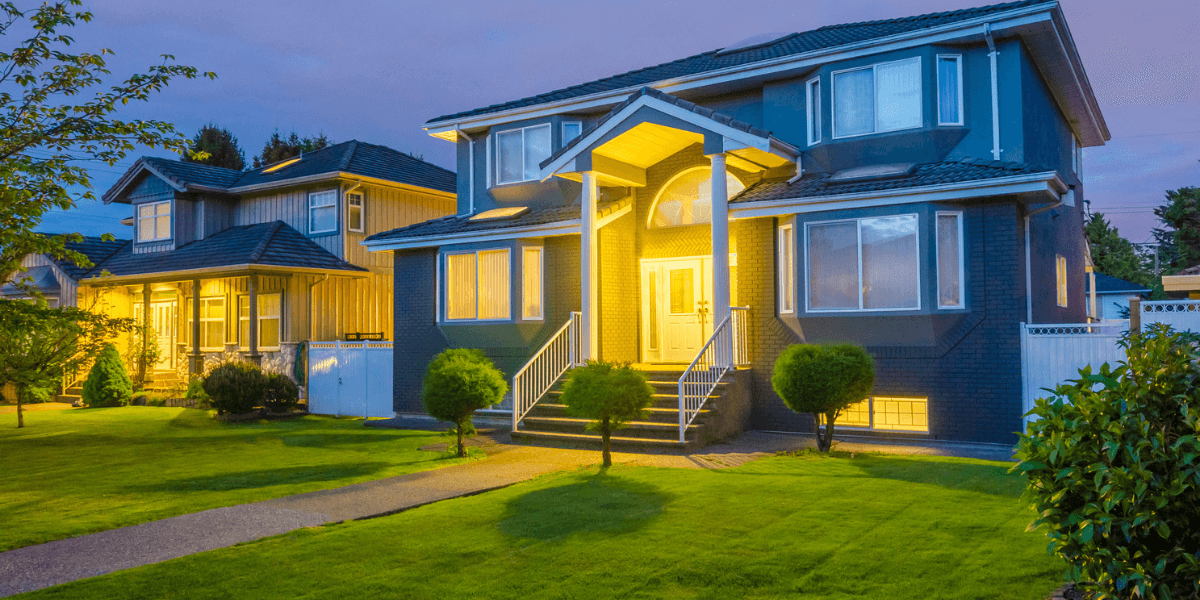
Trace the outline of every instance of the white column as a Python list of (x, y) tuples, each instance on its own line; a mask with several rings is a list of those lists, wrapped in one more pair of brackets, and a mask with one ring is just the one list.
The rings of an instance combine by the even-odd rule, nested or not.
[[(723, 153), (711, 155), (711, 183), (712, 217), (711, 231), (712, 247), (712, 286), (713, 326), (717, 326), (730, 316), (729, 230), (728, 211), (728, 196), (726, 166), (726, 158)], [(731, 360), (732, 352), (731, 338), (726, 336), (719, 342), (728, 347), (719, 348), (717, 354), (722, 363)]]
[(595, 172), (585, 170), (582, 174), (583, 187), (581, 213), (581, 310), (582, 314), (581, 341), (582, 360), (599, 358), (598, 351), (599, 336), (598, 331), (598, 261), (596, 219), (598, 188)]

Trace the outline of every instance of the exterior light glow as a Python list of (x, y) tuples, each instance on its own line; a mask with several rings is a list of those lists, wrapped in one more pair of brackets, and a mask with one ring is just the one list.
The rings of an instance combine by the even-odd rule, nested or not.
[(517, 207), (509, 207), (493, 209), (480, 213), (469, 218), (470, 221), (481, 221), (499, 219), (512, 218), (520, 215), (528, 211), (530, 207), (524, 206)]
[(263, 173), (269, 173), (274, 172), (299, 161), (301, 158), (293, 158), (269, 167), (263, 170)]

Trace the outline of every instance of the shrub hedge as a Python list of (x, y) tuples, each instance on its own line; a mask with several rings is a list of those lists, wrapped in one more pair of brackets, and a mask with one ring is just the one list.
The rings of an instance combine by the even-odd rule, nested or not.
[(133, 392), (133, 386), (123, 361), (115, 346), (109, 343), (100, 353), (92, 367), (82, 389), (82, 400), (89, 408), (123, 406), (129, 403)]

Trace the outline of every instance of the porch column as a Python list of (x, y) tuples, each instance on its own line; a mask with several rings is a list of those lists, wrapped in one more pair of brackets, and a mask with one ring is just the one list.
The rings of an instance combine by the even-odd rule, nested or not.
[(190, 334), (192, 345), (192, 351), (190, 355), (189, 372), (192, 375), (200, 375), (203, 371), (203, 356), (200, 350), (200, 333), (201, 329), (200, 312), (200, 302), (201, 280), (195, 278), (191, 284), (191, 317), (192, 321)]
[[(730, 316), (729, 230), (728, 211), (728, 197), (726, 167), (726, 156), (722, 153), (710, 155), (711, 165), (711, 192), (712, 214), (711, 224), (713, 289), (713, 326), (717, 326)], [(732, 359), (732, 345), (726, 344), (730, 347), (718, 349), (717, 356), (726, 361)]]
[(596, 175), (593, 171), (584, 171), (582, 175), (583, 190), (581, 212), (581, 311), (582, 315), (581, 334), (581, 360), (599, 358), (598, 349), (599, 336), (598, 331), (598, 257), (596, 232), (596, 217), (598, 190)]
[(252, 273), (248, 275), (249, 285), (249, 294), (248, 305), (249, 318), (248, 329), (248, 351), (247, 358), (255, 364), (261, 364), (261, 355), (258, 351), (258, 329), (257, 298), (258, 276)]
[(139, 380), (143, 382), (147, 381), (147, 376), (150, 366), (147, 364), (146, 357), (149, 347), (149, 333), (153, 325), (151, 305), (151, 300), (152, 292), (150, 284), (147, 283), (143, 285), (142, 303), (143, 301), (143, 329), (141, 337), (142, 347), (142, 351), (138, 366)]

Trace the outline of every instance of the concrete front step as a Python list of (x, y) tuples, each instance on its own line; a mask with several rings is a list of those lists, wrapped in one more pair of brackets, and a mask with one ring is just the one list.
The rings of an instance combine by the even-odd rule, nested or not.
[[(678, 395), (674, 393), (668, 394), (663, 394), (657, 393), (652, 395), (652, 400), (651, 407), (678, 411), (679, 404)], [(561, 405), (561, 391), (550, 391), (538, 404), (538, 406), (545, 404), (556, 404)], [(719, 389), (709, 396), (705, 404), (706, 408), (714, 409), (717, 399), (720, 397), (722, 389), (718, 388)]]
[[(550, 433), (560, 433), (586, 435), (593, 433), (587, 429), (589, 421), (584, 419), (578, 419), (566, 417), (527, 417), (523, 419), (524, 427), (523, 431), (532, 431)], [(678, 424), (643, 421), (629, 423), (615, 433), (624, 438), (671, 440), (678, 441), (679, 431)], [(698, 437), (701, 433), (702, 424), (693, 424), (688, 427), (688, 438), (693, 439)]]
[[(602, 438), (598, 435), (589, 432), (585, 434), (553, 433), (547, 432), (522, 430), (511, 434), (512, 440), (519, 443), (548, 444), (573, 448), (598, 449), (602, 448)], [(691, 439), (683, 445), (675, 438), (671, 440), (661, 439), (635, 438), (613, 436), (609, 438), (612, 451), (644, 452), (649, 451), (684, 450), (696, 447), (697, 443)]]
[[(679, 412), (677, 407), (652, 407), (647, 409), (645, 421), (659, 423), (677, 424), (679, 419)], [(527, 417), (556, 417), (565, 418), (569, 417), (565, 405), (547, 402), (543, 401), (534, 406), (529, 412)], [(712, 411), (711, 401), (705, 405), (696, 418), (696, 422), (701, 422)]]

